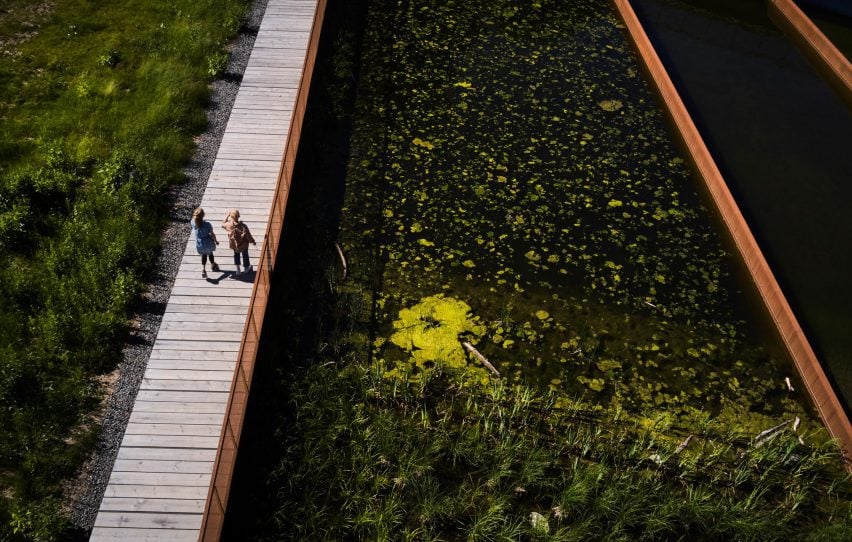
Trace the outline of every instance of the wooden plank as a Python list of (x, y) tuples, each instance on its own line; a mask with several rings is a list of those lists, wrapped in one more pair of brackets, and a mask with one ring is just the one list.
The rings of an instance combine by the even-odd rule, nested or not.
[(165, 380), (146, 378), (144, 377), (139, 390), (181, 391), (225, 392), (230, 391), (230, 381), (210, 380), (196, 381), (198, 380)]
[[(283, 158), (284, 148), (277, 144), (271, 144), (260, 141), (256, 141), (254, 146), (248, 141), (231, 139), (233, 140), (224, 141), (220, 146), (219, 155), (227, 159), (255, 159), (267, 161), (274, 160), (280, 165), (280, 160)], [(235, 157), (231, 155), (238, 153), (240, 154)]]
[(212, 167), (211, 176), (211, 180), (226, 178), (234, 179), (239, 178), (246, 184), (252, 186), (259, 182), (272, 180), (277, 182), (277, 176), (279, 171), (279, 167), (260, 166), (248, 166), (232, 164), (224, 164)]
[[(230, 209), (235, 208), (240, 209), (242, 214), (242, 207), (249, 206), (254, 210), (252, 214), (267, 216), (271, 206), (271, 200), (268, 194), (262, 193), (254, 193), (238, 196), (222, 195), (218, 194), (207, 197), (205, 203), (209, 206), (214, 205), (221, 208)], [(259, 233), (264, 229), (265, 223), (259, 221), (254, 225), (260, 228)], [(251, 229), (252, 224), (244, 218), (240, 218), (248, 224)], [(251, 231), (254, 232), (254, 227)]]
[(252, 159), (275, 160), (280, 164), (280, 162), (283, 158), (283, 149), (272, 149), (266, 150), (254, 149), (250, 150), (245, 148), (240, 148), (234, 145), (230, 145), (226, 148), (220, 149), (219, 154), (221, 156), (233, 159)]
[(103, 499), (100, 509), (106, 511), (180, 513), (203, 514), (205, 499), (175, 499), (171, 498), (165, 499), (133, 498), (123, 497), (108, 497)]
[(171, 529), (165, 532), (163, 529), (149, 529), (118, 527), (95, 527), (90, 537), (90, 542), (197, 542), (199, 534), (200, 525), (198, 529)]
[(175, 401), (136, 401), (132, 412), (157, 412), (180, 413), (199, 413), (224, 414), (226, 402), (197, 402)]
[(207, 488), (200, 486), (158, 486), (135, 484), (108, 484), (104, 497), (139, 498), (164, 498), (187, 499), (206, 499), (207, 495)]
[(202, 516), (198, 514), (167, 513), (153, 514), (147, 513), (113, 512), (104, 511), (98, 514), (95, 524), (96, 527), (115, 527), (161, 529), (200, 529)]
[(236, 361), (220, 361), (198, 360), (164, 359), (149, 360), (147, 367), (149, 369), (163, 369), (186, 370), (207, 370), (226, 371), (233, 372), (236, 365)]
[(117, 459), (128, 460), (140, 459), (151, 460), (197, 461), (198, 462), (212, 462), (215, 458), (215, 450), (180, 448), (182, 449), (168, 448), (130, 447), (121, 447), (118, 453)]
[(220, 425), (223, 421), (223, 412), (207, 413), (171, 412), (150, 412), (134, 410), (131, 415), (129, 423), (154, 424), (191, 424)]
[[(243, 154), (245, 159), (249, 159), (258, 158), (264, 160), (270, 160), (274, 159), (278, 161), (280, 166), (280, 160), (283, 156), (284, 148), (277, 141), (271, 142), (255, 141), (254, 143), (239, 139), (231, 138), (227, 140), (223, 140), (219, 150), (219, 154), (239, 152)], [(269, 112), (275, 110), (265, 110)], [(267, 158), (267, 154), (272, 156)]]
[(236, 311), (232, 314), (224, 313), (183, 312), (173, 311), (164, 313), (162, 319), (161, 327), (167, 325), (178, 323), (201, 323), (199, 324), (214, 323), (237, 324), (241, 326), (246, 316), (244, 312), (240, 311)]
[(230, 382), (234, 371), (220, 370), (204, 370), (164, 369), (148, 368), (145, 373), (145, 378), (149, 379), (172, 380), (206, 380), (211, 381), (218, 380)]
[(204, 331), (172, 330), (166, 329), (160, 331), (158, 335), (164, 340), (196, 340), (204, 342), (212, 339), (218, 341), (228, 341), (236, 343), (240, 342), (242, 338), (242, 330), (238, 331)]
[[(278, 177), (278, 171), (262, 173), (220, 170), (212, 173), (208, 181), (208, 188), (211, 192), (210, 196), (219, 196), (216, 200), (233, 200), (234, 194), (222, 193), (221, 190), (247, 190), (260, 192), (237, 194), (256, 198), (265, 197), (269, 198), (267, 203), (271, 203)], [(209, 208), (217, 207), (217, 211), (223, 214), (235, 206), (229, 201), (220, 203), (211, 197), (207, 200), (201, 199)], [(269, 205), (261, 205), (263, 210), (269, 209)], [(231, 196), (229, 199), (221, 196)], [(208, 216), (216, 216), (209, 213)]]
[[(219, 271), (213, 272), (208, 269), (206, 278), (201, 276), (200, 262), (197, 269), (181, 271), (178, 277), (202, 285), (207, 282), (214, 281), (220, 283), (232, 283), (252, 287), (256, 277), (256, 268), (254, 274), (246, 274), (236, 275), (236, 270), (233, 261), (233, 252), (227, 258), (220, 262), (218, 257)], [(239, 317), (244, 318), (247, 313), (246, 304), (231, 304), (231, 309), (216, 309), (205, 307), (199, 310), (199, 314), (229, 314), (235, 319)], [(250, 251), (249, 256), (250, 264), (256, 266), (260, 260), (260, 254), (254, 254)], [(176, 303), (173, 308), (179, 312), (187, 310), (182, 304)], [(246, 295), (248, 297), (252, 290), (248, 287)]]
[[(260, 194), (267, 194), (270, 198), (270, 203), (275, 191), (266, 187), (253, 188), (249, 185), (242, 184), (238, 187), (230, 188), (212, 188), (209, 194), (219, 196), (256, 196)], [(211, 214), (207, 216), (217, 216), (224, 213), (232, 208), (232, 206), (223, 206), (215, 209), (215, 215)], [(242, 182), (242, 178), (236, 178), (233, 182)], [(214, 207), (209, 205), (206, 207)], [(202, 198), (202, 203), (205, 201)]]
[[(260, 110), (278, 113), (279, 112), (291, 112), (293, 107), (293, 103), (273, 97), (268, 98), (249, 100), (248, 99), (235, 101), (235, 106), (244, 110)], [(253, 141), (255, 141), (265, 146), (258, 150), (269, 151), (273, 147), (279, 148), (283, 155), (284, 146), (280, 144), (280, 138), (274, 138), (255, 136), (257, 137), (247, 137), (228, 132), (227, 137), (223, 137), (222, 142), (226, 144), (242, 143), (243, 144)]]
[[(212, 175), (208, 183), (209, 189), (230, 188), (234, 188), (235, 181), (235, 177), (225, 172)], [(277, 172), (276, 175), (265, 178), (254, 178), (250, 185), (252, 189), (257, 189), (268, 190), (274, 194), (274, 189), (277, 183)], [(257, 214), (263, 213), (264, 215), (269, 209), (269, 205), (263, 205), (261, 204), (256, 207)], [(235, 198), (227, 198), (231, 201), (222, 201), (219, 205), (223, 204), (229, 208), (233, 208), (236, 206), (232, 200)], [(212, 198), (206, 202), (208, 206), (214, 201)], [(269, 194), (259, 194), (267, 197), (269, 199)]]
[(193, 360), (228, 361), (236, 361), (237, 356), (235, 351), (192, 351), (163, 348), (161, 347), (151, 353), (150, 359), (170, 359)]
[(184, 391), (162, 390), (140, 390), (137, 395), (136, 402), (146, 401), (155, 402), (180, 403), (209, 403), (222, 404), (226, 402), (228, 394), (221, 392), (211, 393), (213, 392)]
[[(189, 315), (194, 319), (190, 320), (169, 319), (163, 322), (159, 330), (185, 331), (216, 331), (241, 332), (244, 326), (244, 322), (240, 321), (234, 321), (239, 317), (234, 317), (229, 320), (215, 320), (211, 321), (208, 315), (199, 315)], [(210, 316), (228, 316), (226, 315), (209, 315)], [(186, 313), (176, 313), (180, 315)], [(204, 321), (199, 321), (202, 317)]]
[(239, 342), (211, 341), (185, 340), (187, 341), (173, 340), (165, 340), (161, 341), (157, 340), (152, 350), (185, 350), (210, 351), (218, 351), (222, 352), (226, 351), (237, 352), (239, 349)]
[(208, 475), (212, 470), (212, 460), (200, 462), (193, 461), (171, 460), (133, 459), (117, 459), (113, 471), (116, 472), (135, 472), (158, 473), (199, 474), (207, 473)]
[(220, 427), (214, 424), (201, 424), (173, 423), (169, 424), (163, 423), (159, 424), (155, 423), (135, 423), (131, 422), (127, 424), (126, 435), (149, 435), (172, 436), (196, 436), (203, 437), (218, 436), (220, 433)]
[(114, 485), (122, 485), (126, 484), (135, 485), (178, 486), (182, 487), (193, 486), (199, 487), (209, 484), (210, 478), (210, 473), (193, 473), (189, 474), (171, 473), (158, 473), (128, 472), (114, 471), (110, 478), (109, 484)]
[[(290, 111), (282, 111), (275, 109), (269, 109), (254, 107), (250, 109), (240, 108), (232, 111), (230, 119), (247, 120), (256, 120), (260, 122), (273, 123), (282, 123), (288, 120), (291, 116)], [(220, 155), (217, 155), (216, 162), (227, 160)], [(263, 165), (270, 160), (258, 160), (256, 164)]]
[(219, 441), (219, 437), (186, 436), (172, 435), (126, 435), (123, 438), (121, 446), (142, 447), (146, 446), (158, 448), (166, 448), (170, 447), (177, 448), (216, 449)]
[[(275, 160), (256, 160), (234, 159), (229, 159), (217, 158), (214, 164), (214, 168), (218, 167), (219, 168), (230, 166), (255, 170), (278, 171), (280, 164)], [(269, 119), (271, 115), (268, 113), (259, 112), (255, 115)]]

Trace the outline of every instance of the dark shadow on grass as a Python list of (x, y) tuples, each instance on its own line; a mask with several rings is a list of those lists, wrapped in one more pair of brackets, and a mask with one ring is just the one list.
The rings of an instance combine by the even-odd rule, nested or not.
[(240, 84), (243, 78), (242, 74), (226, 73), (221, 76), (222, 80), (236, 84)]
[(250, 36), (256, 37), (259, 31), (259, 27), (251, 26), (253, 25), (244, 24), (241, 28), (240, 33)]

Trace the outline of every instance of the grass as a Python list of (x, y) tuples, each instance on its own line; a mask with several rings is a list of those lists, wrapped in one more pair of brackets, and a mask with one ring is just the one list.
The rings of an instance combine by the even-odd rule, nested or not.
[[(268, 491), (275, 492), (278, 508), (263, 535), (269, 538), (468, 540), (841, 540), (850, 533), (849, 484), (838, 477), (839, 458), (834, 447), (803, 447), (791, 433), (755, 450), (737, 435), (719, 436), (710, 425), (679, 454), (674, 453), (682, 434), (669, 435), (588, 412), (554, 408), (554, 398), (523, 387), (496, 383), (485, 391), (467, 386), (450, 373), (438, 372), (429, 381), (416, 384), (392, 383), (372, 366), (351, 361), (343, 364), (319, 364), (291, 377), (286, 388), (295, 414), (281, 421), (271, 443), (284, 454), (268, 481)], [(533, 512), (546, 519), (547, 528), (529, 521)]]
[(0, 457), (0, 538), (55, 539), (67, 535), (68, 521), (58, 512), (62, 481), (72, 475), (97, 435), (92, 417), (104, 392), (95, 377), (115, 366), (126, 334), (128, 313), (157, 254), (169, 187), (183, 180), (181, 168), (194, 150), (193, 138), (206, 127), (205, 109), (211, 76), (221, 71), (226, 42), (241, 26), (247, 0), (93, 2), (84, 0), (27, 1), (11, 0), (0, 11), (0, 250), (4, 255), (0, 277), (0, 441), (3, 445)]

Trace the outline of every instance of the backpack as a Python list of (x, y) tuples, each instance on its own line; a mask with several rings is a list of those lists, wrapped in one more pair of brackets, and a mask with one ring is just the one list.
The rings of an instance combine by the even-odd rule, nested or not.
[(230, 232), (229, 237), (231, 247), (233, 250), (237, 250), (241, 247), (243, 247), (248, 244), (248, 228), (241, 222), (235, 224)]

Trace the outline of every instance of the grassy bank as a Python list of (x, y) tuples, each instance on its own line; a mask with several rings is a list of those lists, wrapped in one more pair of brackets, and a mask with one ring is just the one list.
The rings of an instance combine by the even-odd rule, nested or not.
[(204, 129), (208, 83), (227, 65), (226, 42), (240, 28), (247, 0), (93, 2), (84, 0), (29, 1), (11, 0), (0, 11), (0, 254), (0, 405), (0, 488), (0, 537), (49, 539), (63, 536), (67, 523), (58, 511), (62, 482), (74, 472), (96, 434), (91, 416), (103, 393), (96, 377), (116, 365), (126, 333), (128, 312), (157, 254), (159, 234), (167, 210), (164, 197), (169, 186), (182, 180), (181, 168), (194, 150), (193, 137)]

